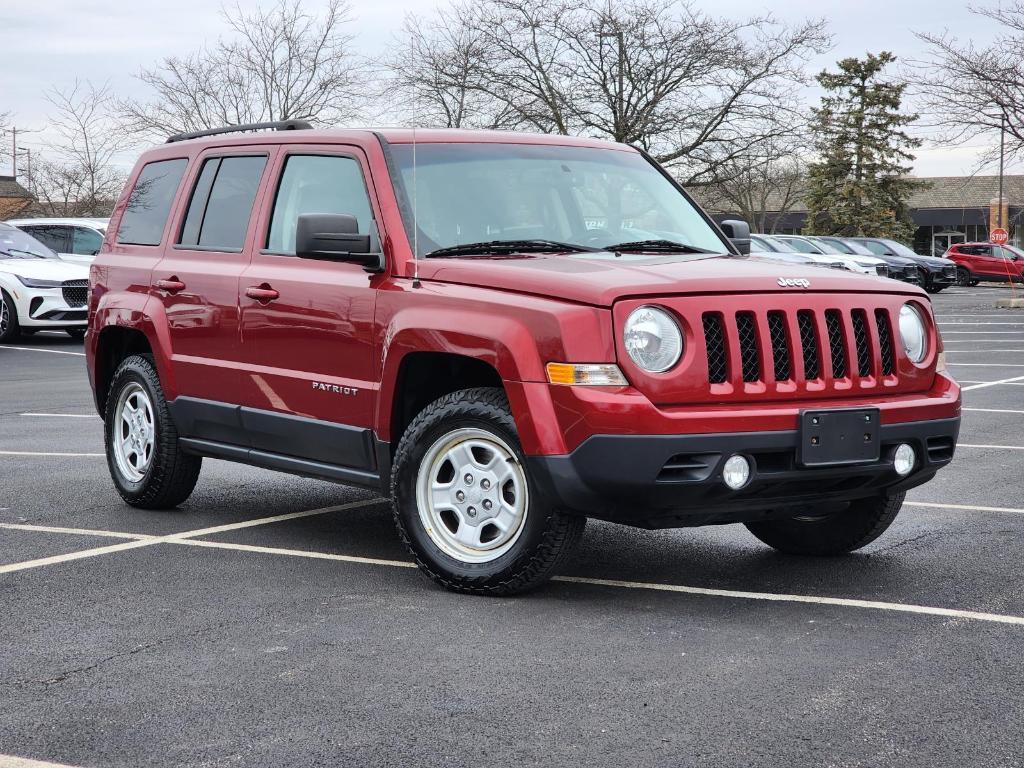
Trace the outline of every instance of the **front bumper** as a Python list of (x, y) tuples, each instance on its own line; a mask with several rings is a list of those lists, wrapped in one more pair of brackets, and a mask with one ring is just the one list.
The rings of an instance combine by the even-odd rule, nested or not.
[(947, 287), (955, 284), (957, 280), (956, 267), (935, 267), (927, 266), (927, 280), (926, 287)]
[[(531, 473), (541, 492), (553, 499), (557, 506), (596, 518), (649, 528), (661, 528), (750, 521), (793, 516), (805, 510), (818, 514), (843, 507), (851, 500), (883, 493), (904, 491), (926, 482), (952, 460), (961, 422), (958, 417), (882, 425), (880, 459), (875, 462), (841, 466), (806, 468), (797, 463), (798, 431), (782, 431), (673, 435), (593, 435), (567, 455), (528, 457)], [(722, 483), (722, 466), (728, 457), (738, 453), (747, 457), (752, 466), (751, 481), (743, 488), (734, 492)], [(899, 443), (910, 443), (918, 457), (911, 474), (901, 478), (893, 468), (893, 455)]]
[(18, 309), (19, 323), (22, 327), (33, 329), (42, 329), (51, 328), (55, 329), (76, 328), (84, 329), (87, 324), (87, 307), (83, 305), (72, 306), (66, 301), (61, 288), (34, 288), (18, 286), (15, 290), (14, 298)]

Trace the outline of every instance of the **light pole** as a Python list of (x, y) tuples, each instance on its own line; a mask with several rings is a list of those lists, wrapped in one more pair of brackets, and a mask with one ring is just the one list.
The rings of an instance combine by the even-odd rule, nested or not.
[(998, 228), (1003, 228), (1003, 201), (1004, 179), (1005, 147), (1006, 114), (1002, 111), (1000, 125), (1000, 150), (999, 179), (998, 183), (999, 187), (998, 197), (997, 224)]
[(618, 45), (618, 87), (617, 100), (616, 141), (625, 141), (624, 128), (625, 124), (624, 113), (624, 61), (625, 57), (624, 48), (624, 33), (620, 30), (612, 32), (602, 32), (598, 33), (598, 38), (616, 38)]

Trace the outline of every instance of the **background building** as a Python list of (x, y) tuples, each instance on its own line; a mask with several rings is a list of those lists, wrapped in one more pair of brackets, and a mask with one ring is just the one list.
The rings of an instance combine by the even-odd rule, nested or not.
[(34, 202), (34, 197), (11, 175), (0, 175), (0, 221), (18, 216)]
[[(985, 241), (997, 221), (999, 182), (998, 176), (977, 176), (966, 177), (920, 177), (927, 186), (910, 197), (911, 218), (917, 227), (912, 244), (917, 253), (940, 255), (957, 242)], [(766, 231), (781, 233), (800, 233), (807, 223), (807, 207), (798, 199), (783, 210), (775, 195), (768, 195), (763, 220), (767, 222)], [(1003, 226), (1009, 231), (1011, 243), (1020, 245), (1024, 234), (1018, 228), (1024, 208), (1024, 175), (1003, 176)], [(718, 220), (745, 217), (721, 203), (714, 190), (695, 190), (694, 194)]]

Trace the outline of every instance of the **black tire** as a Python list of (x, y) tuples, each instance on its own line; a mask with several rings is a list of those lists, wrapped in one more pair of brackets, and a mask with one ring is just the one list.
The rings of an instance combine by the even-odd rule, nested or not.
[[(584, 517), (566, 514), (551, 507), (539, 492), (529, 474), (506, 396), (502, 390), (494, 388), (479, 388), (459, 391), (440, 398), (425, 408), (407, 428), (396, 451), (391, 480), (391, 493), (395, 523), (400, 537), (422, 571), (439, 585), (456, 592), (486, 595), (513, 595), (536, 587), (550, 578), (581, 538), (586, 521)], [(416, 486), (419, 469), (432, 445), (447, 434), (461, 428), (484, 430), (499, 438), (514, 452), (515, 460), (525, 472), (530, 498), (519, 536), (505, 553), (490, 562), (463, 562), (444, 551), (430, 538), (421, 519), (416, 496)]]
[(874, 497), (853, 502), (847, 510), (820, 517), (803, 517), (745, 524), (749, 531), (762, 542), (782, 552), (789, 554), (819, 556), (833, 556), (845, 554), (863, 547), (875, 540), (890, 526), (899, 512), (905, 497), (905, 492), (892, 495)]
[(0, 289), (0, 343), (14, 342), (20, 336), (20, 328), (17, 315), (17, 310), (13, 301), (7, 292)]
[(972, 277), (970, 271), (963, 267), (957, 267), (957, 278), (956, 285), (963, 287), (968, 287), (973, 284), (971, 283)]
[(86, 332), (85, 329), (65, 329), (65, 331), (70, 338), (77, 341), (83, 340)]
[[(158, 375), (151, 357), (147, 355), (135, 355), (124, 360), (115, 373), (107, 396), (104, 419), (105, 444), (108, 467), (118, 493), (129, 505), (143, 509), (171, 509), (185, 501), (195, 488), (202, 465), (202, 458), (181, 452), (178, 442), (178, 433), (169, 413)], [(152, 408), (155, 430), (152, 458), (142, 478), (136, 481), (124, 475), (118, 467), (113, 445), (116, 430), (122, 429), (120, 415), (116, 412), (121, 392), (131, 384), (141, 385), (148, 395)]]

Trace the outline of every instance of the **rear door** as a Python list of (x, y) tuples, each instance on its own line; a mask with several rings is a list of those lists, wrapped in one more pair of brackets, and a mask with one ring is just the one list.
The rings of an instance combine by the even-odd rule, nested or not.
[(237, 408), (229, 405), (238, 401), (240, 347), (238, 297), (239, 278), (250, 259), (252, 238), (249, 226), (270, 156), (266, 147), (232, 147), (228, 150), (212, 148), (199, 155), (187, 178), (189, 193), (183, 196), (175, 214), (172, 244), (153, 271), (153, 288), (165, 309), (179, 400), (175, 415), (187, 436), (238, 443)]
[(368, 275), (359, 264), (296, 257), (295, 252), (296, 219), (303, 213), (346, 213), (357, 217), (360, 233), (380, 235), (376, 223), (380, 220), (365, 157), (359, 147), (291, 147), (277, 159), (272, 189), (267, 198), (259, 228), (260, 240), (241, 281), (240, 298), (244, 364), (241, 388), (244, 400), (242, 418), (254, 448), (357, 469), (373, 468), (372, 424), (377, 390), (373, 346), (373, 329), (376, 288), (384, 275)]

